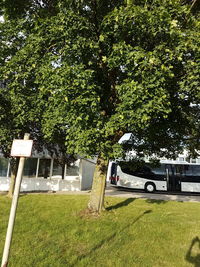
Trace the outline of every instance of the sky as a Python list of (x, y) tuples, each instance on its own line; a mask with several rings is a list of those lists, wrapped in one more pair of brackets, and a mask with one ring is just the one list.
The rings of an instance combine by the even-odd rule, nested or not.
[(3, 22), (4, 21), (3, 16), (0, 16), (0, 22)]

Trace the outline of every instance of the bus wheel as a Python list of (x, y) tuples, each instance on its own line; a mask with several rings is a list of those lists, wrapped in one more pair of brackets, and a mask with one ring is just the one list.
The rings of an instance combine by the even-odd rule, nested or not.
[(153, 193), (156, 189), (155, 184), (153, 183), (146, 183), (145, 186), (145, 191), (149, 193)]

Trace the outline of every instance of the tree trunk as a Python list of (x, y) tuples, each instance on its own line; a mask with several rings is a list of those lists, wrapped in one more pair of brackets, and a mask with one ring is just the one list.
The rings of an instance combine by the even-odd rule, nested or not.
[(15, 159), (16, 158), (12, 158), (10, 162), (11, 172), (10, 183), (9, 190), (7, 196), (11, 198), (12, 198), (14, 191), (16, 178), (19, 161), (19, 158)]
[(103, 157), (100, 155), (97, 160), (93, 180), (92, 189), (89, 202), (88, 204), (88, 208), (91, 212), (95, 212), (100, 213), (104, 207), (104, 199), (106, 182), (107, 170), (108, 164), (108, 160)]

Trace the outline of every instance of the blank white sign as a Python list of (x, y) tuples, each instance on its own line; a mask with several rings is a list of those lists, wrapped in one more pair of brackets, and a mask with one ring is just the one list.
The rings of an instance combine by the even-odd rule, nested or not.
[(31, 155), (33, 143), (33, 140), (25, 140), (15, 139), (17, 140), (13, 140), (11, 151), (11, 156), (16, 157), (30, 157)]

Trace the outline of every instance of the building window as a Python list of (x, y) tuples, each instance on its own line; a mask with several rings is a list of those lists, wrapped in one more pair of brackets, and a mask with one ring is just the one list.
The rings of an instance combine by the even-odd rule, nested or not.
[(62, 166), (55, 160), (54, 159), (53, 165), (53, 169), (52, 176), (57, 176), (61, 177), (62, 175)]
[(0, 158), (0, 176), (2, 177), (6, 177), (7, 175), (8, 165), (9, 159), (5, 158)]
[(41, 177), (46, 178), (50, 177), (50, 173), (51, 159), (40, 159), (39, 166), (38, 177)]
[(67, 167), (66, 172), (66, 176), (78, 176), (79, 174), (79, 163), (77, 160), (76, 162), (69, 164), (71, 165)]
[(37, 158), (30, 158), (26, 159), (24, 167), (24, 172), (23, 176), (27, 178), (27, 177), (30, 178), (35, 178), (36, 174), (37, 164)]

